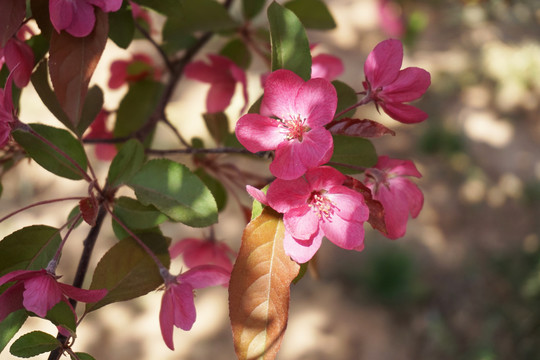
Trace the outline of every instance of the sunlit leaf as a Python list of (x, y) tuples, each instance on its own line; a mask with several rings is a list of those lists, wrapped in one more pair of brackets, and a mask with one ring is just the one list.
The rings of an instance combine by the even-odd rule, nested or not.
[(287, 69), (294, 72), (305, 80), (309, 79), (311, 75), (311, 56), (308, 39), (305, 30), (297, 16), (290, 10), (283, 7), (274, 1), (268, 8), (267, 14), (270, 27), (271, 45), (272, 51), (271, 60), (271, 64), (272, 71), (280, 69)]
[(39, 331), (35, 331), (26, 334), (17, 339), (10, 347), (10, 353), (13, 355), (24, 358), (32, 357), (43, 353), (52, 351), (61, 345), (59, 341), (52, 335)]
[(64, 31), (58, 33), (54, 30), (51, 36), (49, 70), (55, 93), (64, 111), (74, 126), (77, 127), (79, 122), (88, 89), (88, 85), (106, 44), (108, 32), (108, 20), (107, 15), (100, 10), (96, 8), (96, 23), (91, 34), (83, 38), (75, 37)]
[(125, 143), (124, 143), (112, 161), (109, 170), (107, 178), (107, 184), (111, 187), (117, 187), (119, 186), (131, 178), (140, 168), (144, 162), (145, 159), (144, 148), (138, 140), (134, 139), (131, 139)]
[(221, 182), (209, 174), (202, 168), (198, 168), (194, 173), (199, 177), (208, 188), (211, 192), (215, 199), (218, 211), (222, 211), (224, 209), (227, 202), (227, 192), (225, 188)]
[(144, 205), (134, 199), (127, 197), (121, 197), (116, 199), (113, 210), (115, 214), (128, 228), (136, 230), (139, 229), (149, 229), (155, 227), (168, 220), (168, 217), (151, 205)]
[(297, 276), (300, 266), (286, 255), (283, 248), (283, 238), (285, 229), (280, 215), (273, 211), (265, 209), (260, 216), (250, 222), (244, 231), (240, 251), (232, 272), (229, 288), (229, 308), (236, 354), (240, 360), (255, 359), (274, 359), (278, 351), (287, 325), (290, 291), (289, 287), (293, 279)]

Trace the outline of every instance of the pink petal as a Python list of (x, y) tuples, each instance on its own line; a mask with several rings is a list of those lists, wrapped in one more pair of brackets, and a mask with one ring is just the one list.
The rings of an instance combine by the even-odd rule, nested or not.
[(183, 258), (186, 265), (191, 268), (202, 265), (216, 265), (230, 272), (233, 266), (231, 261), (228, 256), (229, 250), (226, 244), (204, 240), (202, 240), (197, 244), (185, 250)]
[(73, 8), (73, 12), (72, 19), (70, 23), (64, 30), (76, 37), (84, 37), (89, 35), (92, 31), (94, 27), (95, 23), (95, 18), (94, 7), (86, 2), (86, 0), (74, 0), (75, 4)]
[(338, 215), (334, 215), (328, 220), (323, 220), (320, 225), (322, 230), (327, 238), (335, 244), (344, 249), (357, 250), (363, 250), (364, 232), (363, 224), (354, 221), (344, 220)]
[(385, 213), (384, 218), (387, 231), (387, 237), (391, 239), (396, 239), (405, 235), (409, 212), (409, 207), (407, 198), (399, 193), (392, 187), (388, 187), (384, 185), (381, 185), (373, 197), (382, 203)]
[(108, 291), (106, 289), (88, 290), (82, 289), (69, 285), (61, 283), (58, 283), (59, 287), (65, 295), (70, 298), (78, 301), (88, 303), (92, 303), (100, 301), (104, 297), (105, 297)]
[(364, 72), (367, 80), (373, 90), (391, 84), (397, 77), (401, 67), (403, 56), (403, 48), (401, 43), (399, 40), (389, 39), (379, 43), (368, 56), (364, 65)]
[(289, 256), (295, 261), (300, 264), (308, 262), (320, 248), (323, 236), (322, 231), (315, 234), (312, 239), (304, 241), (294, 239), (291, 234), (286, 230), (283, 242), (284, 248), (285, 253)]
[(169, 252), (171, 259), (173, 259), (177, 257), (183, 253), (188, 249), (192, 247), (196, 247), (201, 243), (199, 242), (204, 241), (204, 240), (196, 238), (186, 238), (177, 242), (170, 247), (169, 248)]
[(379, 157), (375, 168), (383, 170), (390, 176), (411, 176), (421, 178), (422, 176), (412, 161), (408, 160), (394, 159), (384, 155)]
[(307, 172), (305, 176), (312, 190), (328, 190), (333, 187), (339, 185), (343, 184), (346, 178), (343, 174), (334, 168), (327, 166), (323, 166), (312, 169)]
[(333, 81), (344, 72), (344, 68), (343, 63), (338, 57), (327, 54), (320, 54), (312, 58), (311, 78), (323, 78), (328, 81)]
[(423, 206), (424, 199), (423, 194), (416, 184), (406, 178), (394, 178), (389, 180), (389, 185), (394, 193), (399, 194), (406, 199), (408, 205), (408, 209), (412, 217), (415, 218), (417, 217)]
[(226, 110), (229, 105), (234, 94), (236, 84), (233, 82), (221, 82), (212, 84), (207, 95), (206, 104), (207, 112), (210, 113), (222, 112), (222, 111)]
[(247, 83), (246, 76), (244, 70), (233, 64), (230, 69), (231, 73), (231, 74), (235, 80), (235, 81), (240, 83), (242, 87), (242, 95), (244, 99), (244, 104), (242, 110), (241, 108), (241, 113), (243, 113), (246, 109), (249, 102), (249, 100), (247, 88)]
[(325, 79), (319, 78), (312, 79), (303, 84), (298, 91), (294, 104), (294, 111), (291, 115), (299, 115), (303, 118), (307, 118), (307, 125), (313, 128), (319, 126), (323, 126), (332, 121), (337, 105), (337, 94), (333, 85)]
[(49, 7), (50, 19), (52, 24), (58, 33), (62, 30), (66, 29), (71, 23), (73, 18), (73, 14), (75, 10), (75, 3), (71, 0), (49, 0)]
[(429, 72), (423, 69), (415, 67), (410, 67), (400, 71), (396, 80), (390, 84), (383, 87), (383, 91), (378, 94), (386, 102), (397, 103), (413, 101), (421, 97), (430, 85), (431, 81)]
[(264, 205), (268, 205), (266, 194), (260, 190), (250, 185), (246, 185), (246, 190), (249, 194), (251, 196), (256, 200), (262, 204)]
[(307, 132), (304, 136), (302, 143), (299, 144), (298, 149), (301, 156), (301, 160), (304, 166), (308, 169), (316, 167), (326, 162), (333, 152), (333, 139), (331, 133), (324, 128), (318, 127)]
[(276, 120), (256, 114), (246, 114), (239, 119), (236, 125), (235, 132), (239, 141), (245, 148), (251, 152), (266, 151), (276, 149), (280, 143), (285, 140), (283, 135), (279, 126), (280, 123)]
[(378, 0), (378, 8), (379, 20), (381, 27), (389, 36), (396, 37), (402, 37), (404, 34), (406, 29), (405, 28), (404, 20), (402, 16), (400, 16), (400, 6), (396, 3), (392, 1), (382, 0)]
[(369, 210), (365, 203), (364, 198), (360, 193), (344, 186), (337, 186), (330, 188), (329, 193), (325, 196), (333, 202), (337, 209), (335, 213), (336, 215), (345, 220), (357, 222), (364, 222), (368, 220), (369, 216)]
[(261, 106), (267, 109), (271, 114), (281, 119), (291, 119), (291, 117), (299, 115), (295, 106), (295, 101), (298, 91), (305, 83), (303, 79), (290, 70), (281, 69), (273, 72), (269, 75), (265, 83), (264, 91), (264, 95)]
[(5, 284), (6, 283), (21, 280), (25, 280), (36, 276), (40, 276), (42, 274), (46, 274), (45, 270), (36, 271), (34, 270), (16, 270), (6, 274), (1, 277), (0, 278), (0, 286)]
[(85, 0), (89, 3), (101, 8), (102, 11), (107, 12), (114, 12), (119, 10), (122, 4), (122, 0)]
[(115, 157), (117, 153), (117, 149), (115, 145), (111, 144), (96, 144), (95, 147), (95, 153), (97, 158), (102, 161), (110, 161)]
[(161, 306), (159, 316), (160, 323), (160, 327), (163, 339), (166, 345), (172, 350), (174, 350), (173, 336), (174, 320), (174, 309), (173, 296), (170, 290), (166, 290), (162, 297)]
[(294, 180), (288, 180), (276, 179), (270, 185), (267, 192), (268, 203), (272, 208), (281, 213), (285, 213), (294, 208), (302, 206), (306, 204), (311, 192), (309, 185), (303, 178), (298, 178)]
[(220, 285), (227, 284), (230, 278), (230, 273), (221, 267), (213, 265), (200, 265), (189, 270), (185, 272), (178, 276), (178, 280), (182, 283), (186, 283), (196, 289), (201, 288)]
[(227, 73), (228, 68), (217, 68), (213, 66), (207, 64), (202, 61), (198, 61), (188, 64), (185, 68), (184, 73), (186, 77), (203, 82), (207, 83), (211, 83), (225, 82), (229, 81), (229, 77)]
[(23, 304), (26, 309), (33, 312), (41, 317), (45, 317), (48, 311), (62, 300), (62, 292), (55, 279), (53, 279), (51, 275), (44, 274), (42, 275), (38, 275), (24, 281), (25, 289), (23, 293)]
[(125, 60), (117, 60), (113, 62), (112, 61), (110, 69), (111, 76), (108, 83), (109, 88), (113, 89), (117, 89), (126, 83), (127, 73), (127, 69), (129, 62)]
[(15, 83), (19, 88), (23, 88), (28, 84), (34, 65), (34, 55), (32, 49), (25, 43), (19, 40), (13, 38), (8, 41), (5, 46), (4, 51), (7, 66), (13, 73)]
[(285, 227), (292, 237), (298, 240), (309, 240), (313, 235), (317, 233), (319, 229), (319, 218), (315, 212), (305, 203), (303, 206), (292, 209), (284, 214), (284, 218), (283, 219)]
[(23, 308), (23, 296), (24, 286), (21, 282), (10, 287), (1, 294), (0, 295), (0, 323), (11, 313), (18, 310)]
[(172, 293), (174, 310), (174, 325), (185, 331), (189, 331), (196, 319), (196, 312), (194, 302), (193, 288), (187, 284), (179, 284), (171, 286), (170, 290)]
[(380, 104), (383, 109), (389, 116), (398, 121), (404, 123), (409, 124), (422, 122), (428, 118), (428, 114), (421, 110), (413, 106), (405, 104), (397, 103), (386, 103), (384, 102)]

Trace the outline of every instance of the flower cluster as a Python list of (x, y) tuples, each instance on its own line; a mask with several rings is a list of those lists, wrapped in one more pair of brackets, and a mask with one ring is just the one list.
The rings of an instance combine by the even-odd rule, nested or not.
[[(335, 59), (319, 56), (312, 69), (312, 78), (306, 82), (290, 70), (278, 70), (268, 75), (264, 83), (264, 93), (260, 108), (260, 114), (246, 114), (238, 120), (235, 132), (240, 143), (250, 152), (274, 151), (270, 171), (277, 179), (270, 184), (266, 194), (248, 186), (248, 192), (258, 200), (282, 214), (285, 227), (284, 244), (285, 252), (298, 263), (304, 263), (310, 260), (319, 249), (323, 236), (344, 249), (362, 250), (364, 246), (364, 224), (370, 217), (370, 210), (362, 194), (344, 185), (347, 177), (331, 166), (323, 166), (331, 160), (334, 147), (332, 133), (324, 126), (337, 119), (336, 112), (338, 98), (334, 86), (328, 81), (342, 71)], [(427, 114), (412, 106), (404, 103), (417, 99), (425, 92), (430, 83), (429, 73), (423, 69), (411, 68), (400, 70), (403, 57), (403, 49), (399, 40), (386, 40), (376, 46), (367, 58), (364, 69), (366, 78), (364, 85), (366, 98), (350, 109), (372, 101), (396, 120), (407, 123), (421, 122), (427, 118)], [(405, 176), (421, 177), (412, 162), (392, 159), (382, 155), (374, 168), (364, 169), (364, 181), (371, 194), (370, 200), (379, 202), (384, 209), (385, 236), (394, 239), (404, 236), (409, 213), (416, 218), (423, 204), (422, 192)]]

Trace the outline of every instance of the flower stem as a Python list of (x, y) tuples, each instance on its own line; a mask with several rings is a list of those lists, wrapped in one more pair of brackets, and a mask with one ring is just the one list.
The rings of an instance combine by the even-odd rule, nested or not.
[(49, 263), (47, 267), (47, 269), (50, 273), (55, 274), (56, 268), (59, 262), (61, 254), (62, 254), (62, 250), (67, 240), (73, 229), (77, 226), (77, 222), (81, 219), (82, 215), (80, 212), (79, 214), (68, 220), (68, 224), (71, 223), (66, 234), (59, 245), (59, 246), (53, 258)]
[(366, 104), (372, 101), (371, 93), (368, 91), (366, 95), (357, 103), (343, 110), (334, 116), (333, 120), (335, 120), (337, 119), (346, 113), (358, 107)]

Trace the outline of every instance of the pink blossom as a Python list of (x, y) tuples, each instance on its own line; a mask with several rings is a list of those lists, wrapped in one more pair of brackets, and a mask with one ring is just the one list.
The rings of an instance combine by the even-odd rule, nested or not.
[(409, 214), (415, 219), (422, 208), (424, 199), (421, 191), (407, 176), (420, 178), (421, 176), (412, 161), (406, 160), (392, 159), (387, 156), (380, 156), (375, 167), (366, 170), (365, 175), (366, 175), (365, 184), (371, 191), (374, 199), (380, 202), (383, 206), (385, 212), (384, 217), (387, 232), (386, 236), (391, 239), (396, 239), (405, 235)]
[(90, 34), (94, 27), (96, 19), (94, 5), (105, 12), (113, 12), (119, 10), (122, 4), (122, 0), (49, 0), (49, 11), (52, 24), (58, 33), (64, 30), (72, 35), (76, 37), (84, 37)]
[(43, 269), (41, 270), (17, 270), (0, 277), (0, 286), (10, 282), (16, 282), (0, 295), (0, 322), (10, 313), (22, 308), (32, 312), (41, 317), (45, 317), (48, 311), (61, 301), (68, 303), (68, 297), (83, 302), (96, 302), (100, 300), (107, 294), (107, 290), (86, 290), (77, 288), (57, 281), (58, 277)]
[[(87, 139), (111, 139), (114, 137), (112, 131), (107, 129), (106, 122), (108, 117), (110, 113), (106, 110), (102, 109), (98, 114), (95, 119), (90, 126), (90, 132), (84, 137)], [(104, 143), (102, 144), (95, 144), (95, 153), (97, 158), (104, 161), (109, 161), (113, 159), (117, 153), (117, 149), (115, 145), (111, 144)]]
[[(14, 37), (10, 38), (3, 49), (0, 49), (0, 57), (3, 55), (5, 63), (10, 71), (13, 72), (14, 81), (18, 88), (24, 88), (29, 82), (34, 65), (34, 55), (32, 49), (23, 41), (24, 37), (19, 36), (18, 38)], [(3, 66), (0, 63), (0, 68)]]
[(12, 126), (15, 120), (15, 112), (12, 99), (12, 93), (13, 71), (12, 71), (6, 80), (5, 87), (4, 89), (0, 89), (0, 148), (4, 146), (8, 141), (10, 137)]
[(183, 255), (184, 263), (191, 268), (201, 265), (214, 265), (222, 267), (230, 273), (232, 270), (233, 265), (230, 256), (236, 256), (236, 253), (225, 243), (216, 241), (194, 238), (186, 238), (177, 242), (169, 248), (170, 258), (175, 258), (182, 254)]
[(344, 68), (343, 63), (340, 58), (332, 55), (326, 54), (320, 54), (312, 57), (311, 78), (323, 78), (329, 81), (333, 81), (344, 72)]
[(128, 1), (131, 7), (132, 17), (133, 15), (134, 20), (139, 21), (139, 20), (145, 23), (151, 34), (153, 32), (151, 19), (147, 11), (142, 8), (136, 3), (132, 1)]
[(193, 268), (175, 277), (171, 275), (165, 280), (165, 291), (163, 295), (159, 317), (160, 321), (160, 327), (165, 344), (172, 350), (174, 350), (173, 337), (173, 332), (174, 326), (178, 327), (183, 330), (189, 331), (196, 319), (196, 314), (194, 302), (194, 289), (227, 284), (231, 273), (218, 266), (210, 265), (202, 265)]
[(241, 112), (243, 113), (247, 106), (248, 100), (246, 77), (245, 72), (232, 61), (228, 58), (223, 56), (210, 54), (208, 56), (211, 64), (207, 64), (202, 61), (196, 61), (187, 65), (185, 69), (185, 74), (188, 78), (211, 84), (206, 100), (206, 107), (208, 113), (222, 112), (228, 107), (234, 94), (236, 83), (242, 84), (242, 89), (244, 100), (244, 106)]
[(290, 180), (297, 178), (305, 173), (308, 169), (316, 167), (327, 162), (331, 157), (333, 150), (333, 142), (331, 133), (323, 127), (332, 120), (337, 106), (337, 96), (336, 91), (332, 84), (323, 78), (311, 79), (306, 82), (297, 75), (291, 71), (282, 69), (274, 72), (269, 75), (264, 88), (264, 95), (261, 105), (261, 113), (268, 116), (256, 114), (246, 114), (239, 119), (236, 126), (236, 135), (241, 144), (248, 150), (252, 152), (275, 150), (275, 156), (270, 166), (270, 170), (273, 175), (281, 179)]
[(364, 71), (366, 80), (363, 84), (365, 89), (377, 106), (381, 106), (386, 113), (395, 120), (405, 123), (416, 123), (425, 120), (428, 116), (425, 112), (413, 106), (403, 103), (412, 101), (421, 97), (430, 85), (430, 74), (425, 70), (415, 67), (411, 67), (400, 70), (403, 58), (403, 48), (400, 40), (390, 39), (378, 44), (368, 56), (364, 66)]
[(269, 187), (267, 194), (268, 204), (277, 211), (284, 214), (283, 220), (285, 228), (284, 247), (286, 253), (294, 260), (299, 263), (304, 263), (310, 260), (320, 247), (323, 235), (335, 244), (345, 249), (351, 249), (359, 251), (363, 249), (364, 230), (363, 223), (369, 218), (369, 210), (361, 194), (342, 185), (347, 178), (334, 168), (324, 166), (307, 171), (304, 177), (293, 180), (276, 179)]
[(396, 37), (401, 38), (405, 33), (405, 24), (403, 19), (401, 6), (394, 1), (388, 0), (378, 0), (377, 7), (379, 19), (379, 23), (386, 34), (392, 37)]
[(134, 54), (130, 60), (117, 60), (112, 63), (110, 68), (111, 74), (108, 85), (112, 89), (117, 89), (126, 84), (137, 82), (147, 78), (150, 78), (155, 80), (159, 80), (161, 76), (161, 72), (159, 68), (155, 67), (153, 60), (148, 55), (140, 53), (141, 54)]

